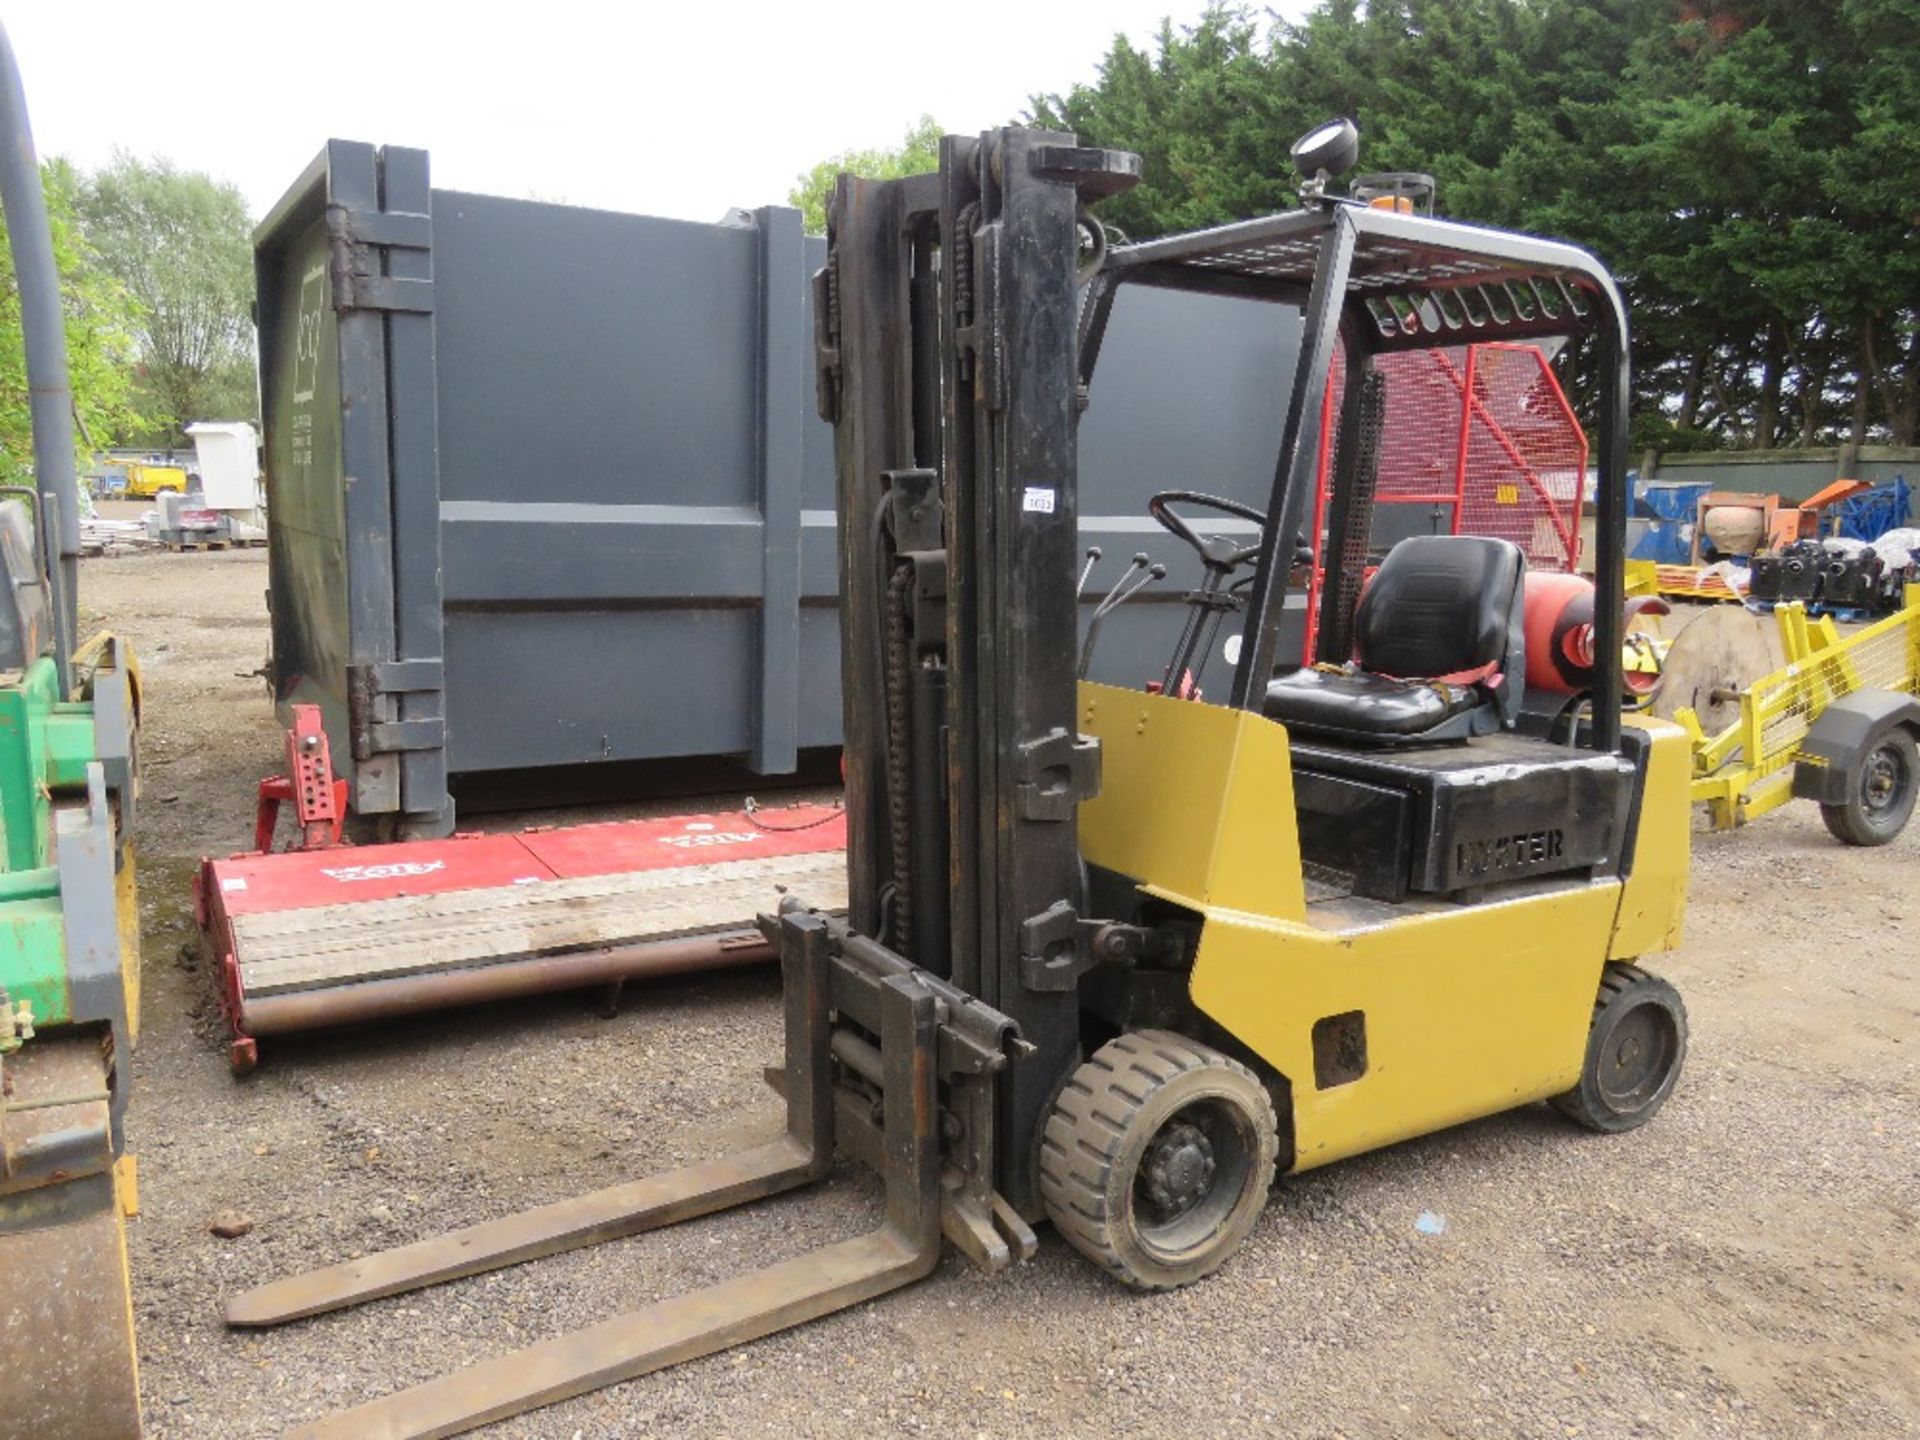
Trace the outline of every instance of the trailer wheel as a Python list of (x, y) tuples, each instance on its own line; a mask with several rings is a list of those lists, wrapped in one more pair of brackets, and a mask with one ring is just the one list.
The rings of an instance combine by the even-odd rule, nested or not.
[(1271, 1098), (1250, 1070), (1227, 1056), (1168, 1031), (1126, 1032), (1097, 1051), (1067, 1081), (1045, 1126), (1040, 1159), (1041, 1194), (1050, 1219), (1072, 1245), (1128, 1285), (1145, 1290), (1169, 1290), (1202, 1278), (1224, 1263), (1252, 1230), (1272, 1184), (1277, 1150), (1277, 1124)]
[(1898, 724), (1869, 743), (1844, 801), (1821, 805), (1822, 817), (1831, 834), (1844, 843), (1861, 847), (1887, 844), (1901, 832), (1915, 808), (1916, 777), (1920, 775), (1920, 759), (1912, 732)]
[(1549, 1103), (1586, 1128), (1603, 1133), (1620, 1133), (1644, 1125), (1664, 1105), (1679, 1077), (1687, 1050), (1688, 1024), (1684, 1006), (1674, 986), (1630, 964), (1610, 963), (1605, 970), (1591, 1020), (1587, 1049), (1578, 1084)]

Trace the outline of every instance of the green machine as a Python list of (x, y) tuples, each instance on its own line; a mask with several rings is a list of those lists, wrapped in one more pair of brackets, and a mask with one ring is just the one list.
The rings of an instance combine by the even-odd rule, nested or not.
[(134, 1174), (123, 1131), (137, 1021), (138, 925), (131, 833), (136, 784), (137, 677), (122, 644), (104, 634), (77, 646), (78, 503), (62, 312), (41, 185), (12, 48), (0, 29), (0, 190), (15, 267), (32, 407), (34, 488), (0, 487), (0, 948), (0, 1383), (0, 1434), (47, 1440), (124, 1440), (141, 1432), (125, 1222), (136, 1206)]

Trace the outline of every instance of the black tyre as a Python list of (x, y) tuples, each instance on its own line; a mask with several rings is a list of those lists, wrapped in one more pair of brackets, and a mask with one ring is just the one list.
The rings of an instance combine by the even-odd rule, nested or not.
[(1170, 1290), (1203, 1277), (1224, 1263), (1252, 1230), (1271, 1188), (1277, 1151), (1277, 1124), (1271, 1098), (1250, 1070), (1225, 1055), (1169, 1031), (1122, 1033), (1079, 1067), (1064, 1088), (1045, 1127), (1041, 1153), (1041, 1192), (1050, 1219), (1071, 1244), (1128, 1285), (1147, 1290)]
[(1621, 1133), (1647, 1123), (1666, 1102), (1680, 1075), (1687, 1047), (1688, 1025), (1684, 1006), (1674, 986), (1631, 965), (1615, 963), (1607, 965), (1591, 1019), (1587, 1050), (1578, 1085), (1551, 1101), (1555, 1108), (1589, 1129), (1604, 1133)]
[(1857, 846), (1876, 846), (1888, 843), (1901, 832), (1914, 810), (1920, 759), (1912, 732), (1903, 727), (1896, 727), (1870, 741), (1842, 803), (1821, 805), (1822, 817), (1831, 834), (1844, 843)]

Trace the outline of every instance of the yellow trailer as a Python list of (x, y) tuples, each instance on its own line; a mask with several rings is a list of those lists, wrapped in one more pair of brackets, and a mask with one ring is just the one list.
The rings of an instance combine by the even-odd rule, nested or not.
[(1706, 807), (1714, 828), (1731, 829), (1798, 797), (1818, 801), (1829, 830), (1845, 843), (1881, 845), (1898, 835), (1913, 811), (1920, 774), (1920, 585), (1909, 585), (1903, 610), (1844, 637), (1831, 617), (1809, 618), (1802, 603), (1782, 604), (1773, 613), (1786, 663), (1739, 691), (1737, 719), (1709, 735), (1694, 708), (1682, 708), (1673, 716), (1693, 738), (1692, 799)]

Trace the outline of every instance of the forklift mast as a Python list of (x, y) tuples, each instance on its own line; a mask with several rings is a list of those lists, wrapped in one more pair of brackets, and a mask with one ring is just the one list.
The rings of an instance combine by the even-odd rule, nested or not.
[[(1023, 1058), (1000, 1078), (998, 1129), (1003, 1136), (1036, 1137), (1054, 1091), (1079, 1058), (1078, 980), (1098, 943), (1085, 919), (1076, 807), (1098, 790), (1098, 747), (1076, 733), (1076, 422), (1084, 397), (1076, 384), (1076, 230), (1099, 242), (1085, 205), (1136, 183), (1138, 156), (1079, 146), (1070, 135), (1011, 129), (943, 140), (938, 173), (885, 182), (841, 175), (830, 211), (828, 264), (816, 280), (819, 410), (836, 428), (851, 927), (1005, 1015), (1019, 1028)], [(1034, 1145), (1013, 1144), (998, 1157), (998, 1188), (1022, 1214), (1038, 1215)]]

